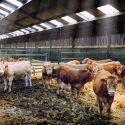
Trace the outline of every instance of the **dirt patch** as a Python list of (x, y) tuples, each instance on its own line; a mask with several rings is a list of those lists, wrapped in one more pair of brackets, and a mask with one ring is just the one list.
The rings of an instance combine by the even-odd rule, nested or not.
[(117, 92), (114, 103), (113, 102), (112, 109), (112, 113), (109, 119), (107, 116), (107, 114), (104, 110), (104, 116), (100, 117), (98, 112), (98, 108), (95, 104), (95, 96), (92, 89), (92, 83), (87, 83), (84, 88), (80, 95), (80, 99), (79, 100), (72, 103), (69, 100), (70, 94), (70, 90), (68, 87), (66, 95), (63, 93), (59, 96), (56, 95), (56, 89), (55, 85), (51, 86), (51, 90), (45, 89), (42, 84), (41, 80), (33, 80), (33, 87), (29, 88), (25, 88), (24, 81), (14, 82), (13, 87), (13, 92), (11, 93), (4, 93), (3, 90), (3, 84), (0, 85), (0, 124), (2, 125), (6, 125), (10, 124), (15, 125), (47, 125), (77, 125), (75, 124), (84, 125), (82, 124), (89, 125), (107, 125), (107, 124), (111, 125), (120, 124), (124, 124), (125, 122), (125, 94), (125, 90), (122, 90), (120, 84), (118, 87)]

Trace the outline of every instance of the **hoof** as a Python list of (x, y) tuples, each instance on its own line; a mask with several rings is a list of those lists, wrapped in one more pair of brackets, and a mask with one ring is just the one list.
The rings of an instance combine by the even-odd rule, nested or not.
[(58, 91), (57, 89), (56, 94), (59, 95), (59, 90)]

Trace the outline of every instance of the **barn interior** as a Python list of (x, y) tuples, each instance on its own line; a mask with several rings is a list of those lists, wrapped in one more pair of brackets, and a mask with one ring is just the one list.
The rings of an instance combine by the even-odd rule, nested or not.
[[(110, 58), (114, 60), (119, 60), (124, 62), (124, 27), (125, 23), (124, 10), (125, 9), (124, 4), (125, 4), (124, 0), (118, 1), (120, 0), (108, 0), (90, 1), (82, 0), (62, 1), (64, 0), (52, 1), (48, 0), (46, 1), (36, 0), (38, 1), (32, 0), (33, 1), (21, 0), (21, 8), (20, 5), (15, 5), (9, 1), (5, 1), (1, 2), (1, 8), (7, 13), (1, 13), (0, 28), (1, 26), (0, 35), (0, 41), (1, 53), (13, 54), (31, 54), (43, 54), (47, 53), (48, 57), (47, 56), (48, 60), (53, 61), (65, 61), (69, 60), (69, 57), (73, 59), (73, 58), (81, 60), (86, 57), (95, 58), (95, 59)], [(7, 5), (6, 6), (10, 7), (8, 11), (3, 5)], [(99, 7), (104, 7), (104, 10), (99, 10)], [(106, 10), (110, 9), (110, 12), (102, 12)], [(69, 19), (65, 19), (67, 15)]]
[[(73, 60), (79, 60), (80, 62), (85, 58), (90, 58), (95, 60), (110, 59), (116, 61), (120, 61), (124, 66), (125, 58), (125, 14), (125, 0), (1, 0), (0, 3), (0, 58), (5, 57), (8, 59), (11, 57), (18, 58), (33, 60), (37, 67), (38, 72), (42, 70), (38, 68), (43, 64), (39, 64), (44, 61), (50, 61), (54, 63), (65, 62)], [(64, 95), (57, 97), (55, 93), (55, 83), (50, 91), (45, 90), (41, 84), (41, 80), (34, 78), (34, 84), (33, 88), (28, 88), (25, 92), (25, 88), (22, 84), (21, 86), (14, 83), (15, 87), (13, 92), (11, 94), (7, 93), (3, 93), (2, 89), (3, 85), (0, 85), (1, 91), (0, 90), (1, 103), (0, 124), (31, 124), (35, 125), (42, 124), (75, 124), (120, 124), (125, 124), (125, 94), (124, 96), (125, 90), (121, 88), (120, 83), (118, 86), (118, 93), (113, 104), (113, 113), (111, 118), (107, 118), (105, 114), (102, 119), (97, 112), (98, 112), (94, 102), (95, 98), (94, 94), (92, 90), (92, 85), (88, 84), (83, 90), (81, 96), (81, 100), (72, 104), (67, 104), (67, 97), (64, 98)], [(70, 90), (68, 90), (68, 95), (69, 97)], [(36, 65), (36, 60), (39, 62)], [(60, 111), (62, 107), (63, 111)], [(73, 112), (75, 114), (70, 114)], [(18, 81), (19, 83), (22, 81)], [(47, 110), (51, 108), (51, 110)], [(24, 114), (25, 118), (23, 116)]]

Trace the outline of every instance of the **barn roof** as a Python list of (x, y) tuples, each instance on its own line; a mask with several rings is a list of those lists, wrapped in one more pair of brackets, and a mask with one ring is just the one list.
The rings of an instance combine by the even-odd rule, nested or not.
[[(113, 27), (122, 27), (122, 30), (125, 25), (125, 0), (2, 0), (0, 3), (0, 39), (10, 38), (15, 36), (28, 34), (36, 32), (42, 32), (46, 30), (73, 25), (82, 24), (83, 29), (88, 29), (87, 23), (97, 29), (101, 27), (104, 28), (109, 27), (107, 26), (111, 25)], [(108, 25), (103, 25), (107, 23), (110, 24)]]

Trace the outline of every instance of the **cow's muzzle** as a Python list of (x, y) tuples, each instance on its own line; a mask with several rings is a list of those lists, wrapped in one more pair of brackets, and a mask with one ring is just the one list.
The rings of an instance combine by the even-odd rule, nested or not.
[(115, 96), (115, 92), (108, 92), (110, 96)]

